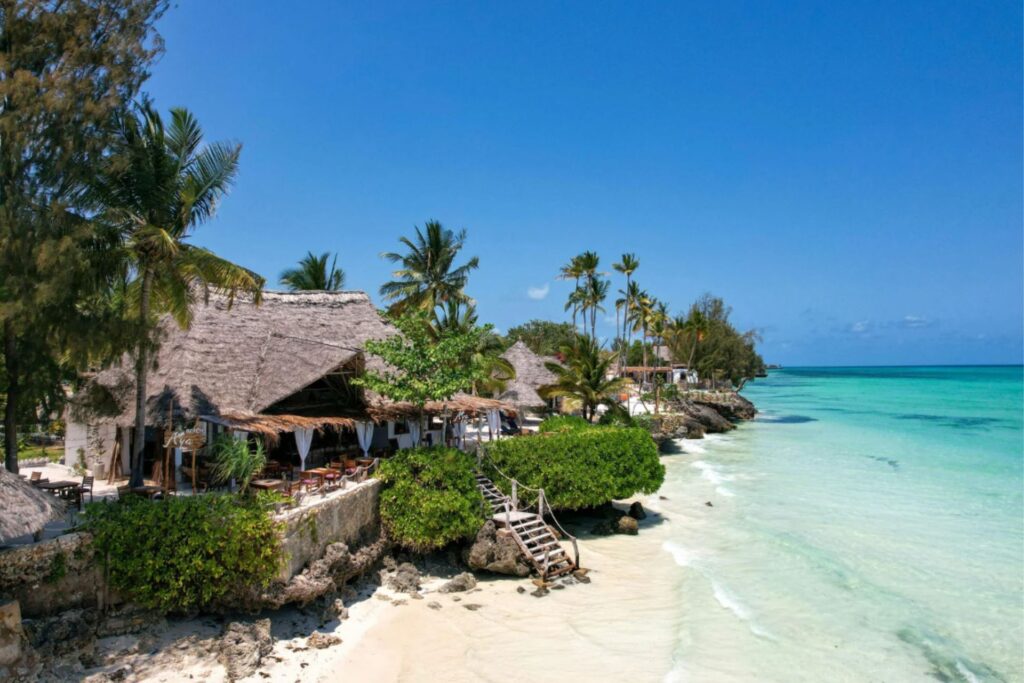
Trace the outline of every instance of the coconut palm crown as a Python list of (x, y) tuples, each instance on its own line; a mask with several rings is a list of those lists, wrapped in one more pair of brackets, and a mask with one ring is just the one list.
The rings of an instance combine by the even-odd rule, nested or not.
[(464, 302), (472, 300), (463, 292), (470, 272), (479, 266), (479, 258), (474, 256), (461, 266), (457, 266), (453, 263), (464, 245), (467, 231), (462, 230), (457, 233), (443, 227), (441, 223), (433, 220), (426, 223), (423, 230), (416, 226), (414, 238), (401, 237), (400, 242), (408, 249), (407, 253), (385, 252), (382, 257), (393, 263), (400, 264), (400, 268), (393, 272), (394, 280), (384, 283), (380, 288), (380, 293), (386, 301), (392, 302), (388, 312), (399, 315), (413, 309), (430, 312), (449, 301)]
[(301, 259), (296, 267), (288, 269), (282, 272), (279, 279), (281, 284), (293, 291), (337, 291), (343, 289), (345, 284), (345, 272), (336, 266), (337, 258), (335, 254), (332, 260), (329, 251), (316, 256), (311, 250), (305, 257)]

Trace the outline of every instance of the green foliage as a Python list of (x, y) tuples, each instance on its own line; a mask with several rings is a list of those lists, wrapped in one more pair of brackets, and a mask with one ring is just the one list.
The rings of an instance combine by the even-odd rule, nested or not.
[(569, 345), (575, 341), (576, 333), (571, 323), (558, 323), (550, 321), (534, 319), (524, 324), (510, 328), (505, 337), (508, 347), (518, 340), (522, 340), (534, 353), (543, 356), (555, 356), (562, 346)]
[(55, 583), (64, 577), (67, 572), (67, 561), (65, 555), (61, 552), (57, 552), (53, 557), (51, 561), (51, 565), (47, 575), (43, 580), (47, 583)]
[(414, 312), (391, 320), (401, 333), (384, 340), (370, 340), (365, 343), (366, 351), (381, 358), (390, 369), (381, 371), (371, 370), (352, 380), (353, 384), (373, 391), (394, 401), (409, 402), (421, 407), (429, 401), (448, 399), (457, 392), (468, 390), (474, 383), (485, 379), (481, 366), (466, 362), (476, 351), (483, 335), (490, 332), (490, 326), (461, 330), (450, 327), (434, 328), (426, 313)]
[(561, 352), (564, 359), (562, 363), (546, 363), (546, 367), (556, 376), (556, 382), (543, 388), (540, 393), (544, 398), (557, 397), (565, 397), (579, 401), (582, 406), (584, 418), (592, 420), (599, 405), (611, 403), (616, 394), (626, 386), (627, 380), (620, 378), (608, 379), (615, 361), (615, 356), (602, 353), (599, 344), (593, 338), (586, 336), (577, 336), (573, 343), (562, 348)]
[(383, 253), (383, 257), (393, 263), (399, 264), (400, 268), (392, 273), (395, 279), (380, 286), (380, 293), (385, 300), (392, 302), (390, 313), (398, 315), (415, 310), (430, 312), (450, 301), (469, 302), (469, 298), (464, 291), (470, 272), (479, 266), (479, 258), (474, 256), (461, 266), (455, 266), (453, 262), (465, 244), (466, 231), (462, 230), (457, 233), (443, 227), (441, 223), (432, 220), (425, 223), (425, 231), (417, 227), (415, 239), (403, 237), (399, 241), (409, 250), (404, 254), (393, 252)]
[(211, 471), (214, 481), (221, 483), (226, 483), (233, 479), (238, 483), (241, 492), (246, 492), (253, 477), (265, 467), (267, 462), (267, 457), (261, 442), (257, 440), (254, 449), (250, 448), (248, 441), (235, 438), (229, 434), (221, 434), (213, 444), (213, 460)]
[[(638, 493), (650, 494), (658, 490), (664, 480), (665, 470), (659, 459), (657, 447), (647, 432), (642, 429), (610, 427), (589, 427), (500, 440), (488, 445), (489, 460), (507, 475), (533, 488), (543, 488), (548, 501), (554, 509), (577, 509), (593, 507), (615, 500), (628, 498)], [(494, 480), (499, 486), (506, 486), (504, 478), (495, 475)]]
[(420, 552), (441, 548), (453, 542), (469, 538), (476, 534), (484, 522), (484, 500), (476, 487), (473, 457), (456, 449), (440, 448), (419, 448), (399, 451), (393, 458), (383, 461), (377, 476), (383, 483), (380, 498), (380, 509), (382, 521), (389, 535), (403, 547)]
[(569, 431), (590, 428), (591, 426), (585, 419), (579, 416), (571, 415), (556, 415), (547, 418), (541, 422), (538, 428), (541, 433)]
[(726, 380), (736, 387), (740, 387), (764, 368), (764, 362), (754, 347), (759, 340), (756, 331), (739, 332), (730, 321), (731, 308), (720, 298), (705, 293), (692, 307), (687, 317), (679, 319), (666, 338), (673, 357), (689, 359), (691, 368), (696, 369), (702, 379)]
[(146, 607), (176, 613), (222, 605), (233, 596), (266, 587), (277, 573), (280, 559), (280, 540), (277, 527), (267, 512), (269, 497), (244, 498), (228, 494), (209, 494), (199, 496), (173, 497), (155, 503), (132, 495), (117, 502), (88, 504), (85, 514), (85, 529), (93, 534), (97, 556), (106, 558), (110, 580), (114, 588)]
[(331, 255), (328, 251), (318, 255), (310, 251), (305, 257), (301, 259), (296, 267), (288, 269), (282, 272), (279, 279), (280, 283), (293, 291), (337, 291), (344, 288), (345, 280), (345, 272), (336, 266), (337, 256), (330, 260), (330, 265), (327, 265)]

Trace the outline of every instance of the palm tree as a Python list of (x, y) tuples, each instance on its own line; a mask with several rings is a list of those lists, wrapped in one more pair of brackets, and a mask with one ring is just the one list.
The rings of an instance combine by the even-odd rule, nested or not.
[(479, 266), (479, 258), (474, 256), (461, 266), (455, 266), (454, 262), (465, 243), (466, 231), (462, 230), (457, 233), (443, 227), (442, 223), (432, 220), (426, 223), (423, 230), (417, 227), (414, 240), (402, 236), (399, 241), (408, 248), (408, 253), (383, 252), (382, 257), (402, 266), (392, 274), (396, 279), (385, 283), (380, 288), (380, 293), (385, 300), (393, 302), (388, 312), (394, 314), (400, 314), (412, 308), (430, 312), (449, 301), (464, 303), (472, 301), (464, 292), (470, 272)]
[(633, 332), (642, 332), (642, 343), (643, 365), (642, 382), (646, 382), (648, 361), (647, 346), (648, 331), (652, 312), (656, 302), (646, 291), (640, 291), (633, 300)]
[(635, 330), (638, 311), (638, 303), (645, 294), (640, 288), (636, 281), (631, 281), (623, 294), (624, 318), (623, 325), (626, 332), (626, 337), (625, 344), (626, 352), (622, 354), (623, 356), (621, 364), (624, 369), (628, 363), (628, 352), (631, 342), (631, 333)]
[[(564, 307), (565, 312), (572, 309), (573, 330), (575, 334), (579, 332), (577, 321), (577, 313), (582, 309), (585, 304), (586, 292), (582, 286), (576, 284), (576, 287), (571, 291)], [(585, 313), (584, 315), (584, 324), (585, 322)]]
[(688, 317), (683, 325), (683, 329), (692, 337), (692, 344), (687, 364), (687, 373), (693, 370), (692, 364), (698, 344), (702, 341), (707, 334), (710, 328), (710, 321), (699, 308), (695, 307), (691, 309)]
[(585, 319), (588, 310), (590, 314), (590, 336), (596, 340), (596, 318), (598, 312), (604, 312), (605, 310), (602, 304), (607, 297), (610, 282), (595, 275), (588, 280), (582, 293), (582, 308)]
[(578, 335), (573, 343), (562, 347), (561, 352), (563, 363), (546, 362), (547, 368), (557, 377), (555, 382), (540, 389), (541, 395), (546, 398), (565, 397), (574, 399), (581, 404), (584, 418), (592, 422), (598, 406), (611, 401), (617, 393), (625, 387), (628, 380), (617, 377), (609, 379), (609, 370), (615, 362), (615, 354), (604, 354), (597, 341), (584, 335)]
[(343, 270), (336, 267), (337, 255), (332, 259), (328, 268), (329, 251), (318, 256), (310, 251), (305, 257), (301, 259), (296, 267), (288, 269), (282, 272), (279, 279), (281, 284), (293, 291), (337, 291), (343, 289), (345, 281), (345, 274)]
[(577, 314), (581, 296), (579, 293), (580, 288), (579, 281), (584, 273), (580, 254), (571, 259), (569, 263), (564, 266), (560, 269), (559, 279), (570, 280), (574, 280), (574, 289), (570, 294), (564, 310), (568, 311), (571, 308), (573, 312), (573, 329), (577, 330)]
[(170, 313), (183, 328), (190, 324), (193, 304), (212, 289), (228, 294), (230, 304), (239, 291), (251, 292), (258, 304), (264, 278), (188, 242), (195, 228), (214, 216), (219, 200), (225, 195), (237, 173), (240, 145), (213, 143), (203, 146), (201, 125), (186, 109), (172, 109), (169, 128), (148, 102), (143, 102), (136, 110), (116, 119), (117, 138), (114, 153), (98, 171), (86, 197), (98, 212), (100, 220), (118, 230), (125, 267), (131, 279), (127, 295), (137, 315), (135, 435), (131, 458), (131, 486), (141, 485), (149, 359), (153, 344), (152, 333), (158, 314)]
[[(493, 396), (503, 392), (508, 382), (515, 379), (516, 373), (514, 366), (500, 355), (505, 351), (505, 345), (499, 335), (488, 331), (481, 335), (478, 343), (465, 362), (477, 370), (477, 376), (484, 378), (474, 382), (471, 389), (473, 394)], [(461, 334), (466, 334), (477, 328), (478, 319), (475, 307), (472, 303), (461, 304), (455, 301), (448, 301), (440, 314), (435, 313), (435, 320), (432, 326), (435, 336), (440, 337), (442, 332), (446, 331)]]
[[(634, 253), (623, 253), (621, 260), (613, 265), (614, 270), (623, 274), (626, 278), (626, 284), (625, 291), (626, 297), (623, 305), (625, 310), (629, 311), (629, 294), (632, 282), (631, 277), (639, 266), (639, 262)], [(627, 335), (628, 317), (622, 321), (622, 337), (625, 341)], [(620, 362), (620, 368), (625, 364), (625, 354), (622, 354), (622, 362)], [(617, 334), (618, 332), (618, 318), (617, 320)]]
[[(658, 301), (652, 308), (649, 323), (652, 339), (656, 341), (655, 348), (655, 361), (660, 367), (661, 355), (660, 351), (664, 342), (668, 325), (670, 321), (669, 317), (667, 303)], [(659, 397), (661, 384), (657, 375), (654, 377), (655, 393), (654, 401), (655, 403), (655, 414), (659, 414)]]

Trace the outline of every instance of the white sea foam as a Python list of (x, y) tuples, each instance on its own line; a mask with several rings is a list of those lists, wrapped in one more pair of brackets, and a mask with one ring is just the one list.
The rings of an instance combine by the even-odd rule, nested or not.
[(713, 578), (708, 577), (712, 587), (713, 595), (720, 605), (731, 612), (740, 619), (747, 623), (749, 629), (755, 635), (772, 640), (775, 638), (756, 622), (750, 609), (735, 596), (726, 589), (720, 582)]
[(697, 460), (690, 464), (700, 470), (703, 478), (716, 485), (719, 485), (727, 481), (731, 481), (733, 478), (724, 474), (713, 465), (703, 460)]
[(960, 660), (956, 660), (955, 666), (958, 671), (968, 683), (980, 683), (980, 679), (963, 664)]
[(692, 561), (692, 556), (689, 551), (673, 541), (666, 541), (662, 543), (662, 548), (670, 554), (678, 565), (682, 567), (689, 567)]
[(716, 487), (716, 492), (723, 496), (730, 497), (734, 497), (735, 493), (731, 491), (731, 490), (721, 486)]

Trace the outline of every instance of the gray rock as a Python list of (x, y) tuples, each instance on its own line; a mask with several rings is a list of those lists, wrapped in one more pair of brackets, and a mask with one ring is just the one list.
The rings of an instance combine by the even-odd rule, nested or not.
[(472, 545), (464, 551), (463, 559), (470, 568), (476, 571), (485, 571), (512, 576), (525, 577), (531, 574), (532, 568), (522, 553), (514, 538), (506, 533), (499, 533), (493, 521), (487, 521), (479, 531)]
[(435, 601), (430, 601), (432, 602), (427, 603), (427, 607), (433, 610), (439, 610), (443, 607), (442, 606), (441, 604)]
[(444, 593), (463, 592), (475, 588), (477, 583), (475, 578), (470, 572), (464, 572), (457, 575), (440, 587), (439, 592)]
[(419, 570), (412, 564), (408, 562), (404, 562), (398, 566), (394, 572), (386, 576), (385, 581), (386, 586), (398, 592), (411, 593), (419, 592), (421, 579)]
[(273, 648), (270, 619), (262, 619), (252, 622), (231, 622), (225, 628), (219, 644), (219, 661), (226, 667), (228, 679), (232, 681), (253, 675), (258, 669), (262, 658), (269, 654)]
[(469, 603), (462, 606), (466, 609), (470, 611), (475, 611), (479, 610), (482, 606), (481, 604)]

